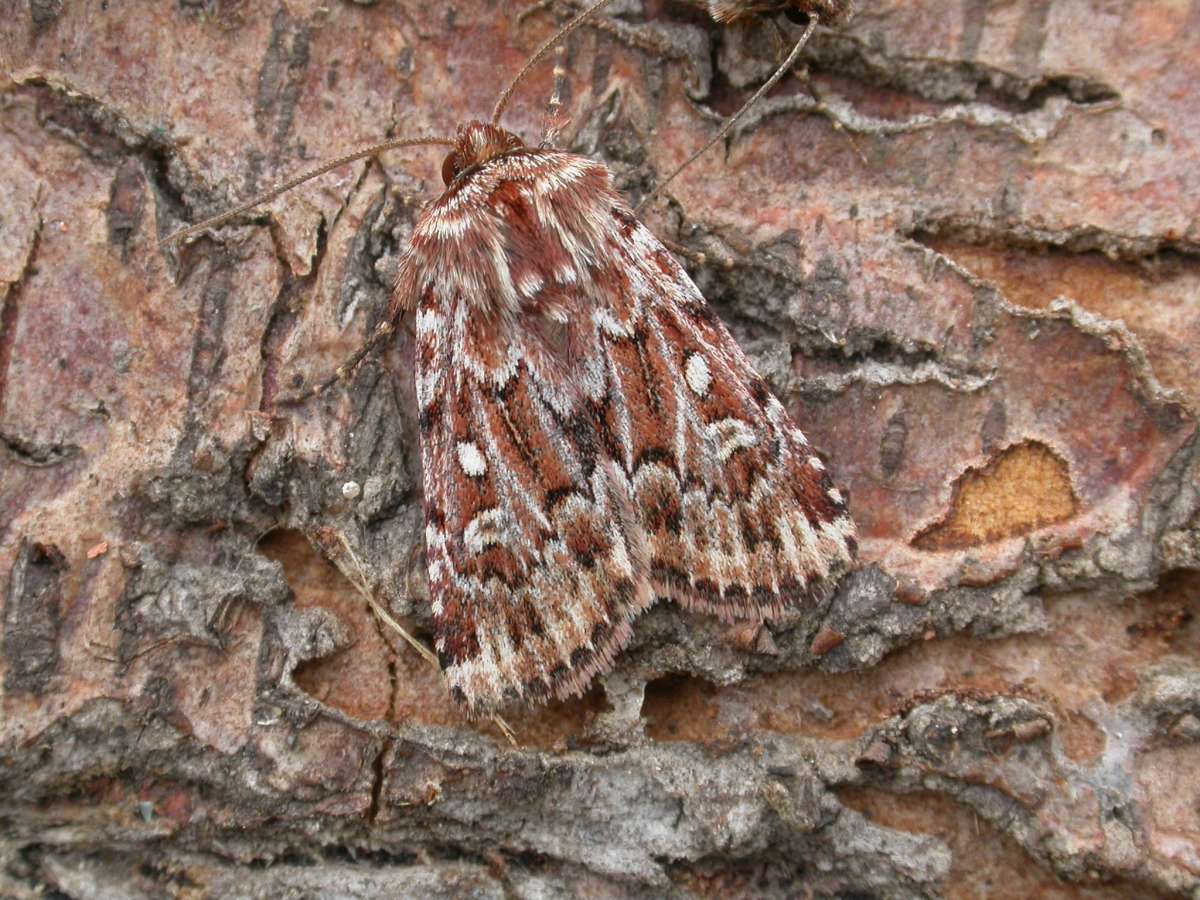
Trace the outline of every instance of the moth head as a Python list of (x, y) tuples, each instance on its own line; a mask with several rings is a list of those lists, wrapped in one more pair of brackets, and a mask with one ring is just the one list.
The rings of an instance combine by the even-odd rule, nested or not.
[(478, 121), (474, 121), (459, 127), (453, 150), (444, 159), (442, 169), (443, 181), (447, 187), (466, 170), (524, 146), (520, 138), (497, 125)]

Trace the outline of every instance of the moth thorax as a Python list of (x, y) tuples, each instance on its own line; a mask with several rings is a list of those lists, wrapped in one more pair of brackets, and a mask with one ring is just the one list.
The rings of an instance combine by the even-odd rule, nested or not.
[(444, 182), (448, 187), (457, 176), (467, 169), (524, 146), (522, 140), (514, 134), (496, 125), (478, 121), (459, 126), (454, 150), (444, 159), (442, 173)]

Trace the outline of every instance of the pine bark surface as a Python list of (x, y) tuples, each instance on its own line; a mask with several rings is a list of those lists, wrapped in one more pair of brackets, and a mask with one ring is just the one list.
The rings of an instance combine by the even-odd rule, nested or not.
[[(507, 715), (520, 747), (511, 747), (491, 721), (463, 722), (438, 676), (367, 608), (355, 579), (419, 636), (429, 637), (410, 333), (318, 400), (289, 402), (358, 347), (385, 312), (396, 262), (419, 206), (440, 191), (440, 150), (401, 152), (345, 167), (183, 247), (161, 249), (158, 239), (318, 161), (389, 134), (452, 133), (457, 123), (488, 115), (502, 85), (558, 23), (559, 7), (518, 20), (516, 4), (323, 2), (9, 2), (0, 24), (0, 727), (0, 892), (7, 896), (732, 896), (1176, 896), (1200, 891), (1200, 465), (1195, 418), (1200, 391), (1200, 5), (1156, 0), (865, 1), (849, 25), (819, 32), (794, 74), (645, 210), (648, 225), (686, 250), (694, 279), (827, 461), (861, 530), (860, 562), (825, 607), (764, 629), (735, 629), (664, 606), (643, 617), (633, 646), (583, 700)], [(568, 40), (559, 145), (604, 160), (634, 202), (711, 134), (785, 54), (798, 29), (782, 18), (717, 26), (696, 3), (618, 3), (616, 19)], [(522, 85), (504, 123), (536, 144), (554, 81), (548, 61)]]

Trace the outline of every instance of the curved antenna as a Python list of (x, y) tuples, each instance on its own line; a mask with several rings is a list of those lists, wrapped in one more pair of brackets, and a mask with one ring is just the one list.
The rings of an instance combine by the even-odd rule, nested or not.
[(436, 145), (455, 146), (453, 139), (438, 137), (419, 137), (415, 138), (397, 138), (378, 142), (340, 156), (315, 168), (302, 173), (277, 186), (250, 199), (229, 210), (178, 230), (158, 242), (163, 247), (184, 240), (200, 232), (220, 225), (312, 179), (348, 163), (395, 148), (422, 145)]
[(491, 123), (498, 124), (501, 116), (508, 104), (516, 88), (533, 67), (537, 65), (552, 48), (591, 17), (614, 0), (599, 0), (561, 28), (534, 53), (500, 96), (493, 111)]
[(718, 133), (653, 188), (635, 207), (634, 212), (638, 212), (682, 172), (715, 144), (724, 138), (743, 115), (776, 84), (792, 66), (816, 29), (820, 18), (815, 13), (810, 15), (809, 24), (786, 59), (776, 70), (769, 80), (761, 86), (725, 124)]

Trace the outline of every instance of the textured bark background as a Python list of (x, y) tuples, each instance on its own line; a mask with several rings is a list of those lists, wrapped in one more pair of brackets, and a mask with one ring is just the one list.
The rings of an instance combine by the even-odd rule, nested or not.
[[(440, 131), (489, 112), (501, 85), (557, 23), (553, 8), (517, 22), (520, 4), (197, 0), (152, 4), (113, 0), (0, 0), (0, 460), (0, 595), (3, 599), (0, 890), (4, 896), (521, 896), (797, 895), (916, 896), (1165, 896), (1200, 892), (1200, 482), (1195, 415), (1200, 398), (1200, 3), (1174, 0), (870, 0), (844, 32), (819, 34), (807, 55), (810, 79), (787, 78), (728, 145), (697, 162), (645, 215), (652, 228), (708, 259), (688, 262), (696, 280), (828, 460), (861, 528), (861, 563), (826, 606), (755, 635), (663, 607), (646, 616), (616, 670), (581, 701), (508, 716), (521, 747), (513, 749), (490, 722), (461, 722), (436, 675), (370, 611), (343, 572), (367, 579), (396, 616), (428, 635), (409, 336), (319, 401), (286, 403), (296, 389), (329, 372), (379, 320), (414, 212), (440, 189), (440, 152), (418, 151), (347, 167), (181, 249), (160, 251), (157, 238), (349, 146), (388, 134)], [(606, 160), (634, 200), (706, 138), (768, 72), (794, 33), (763, 22), (722, 29), (687, 2), (618, 3), (616, 21), (569, 40), (566, 146)], [(547, 63), (521, 89), (506, 124), (536, 141), (553, 80)]]

